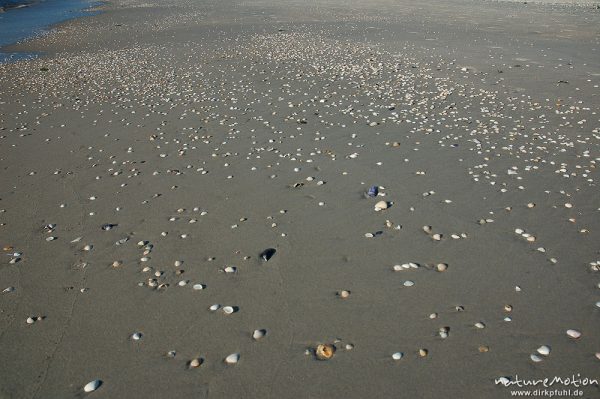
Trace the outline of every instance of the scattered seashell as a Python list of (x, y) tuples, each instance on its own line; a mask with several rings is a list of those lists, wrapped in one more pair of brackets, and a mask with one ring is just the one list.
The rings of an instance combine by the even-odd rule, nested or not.
[(392, 359), (398, 361), (396, 360), (400, 360), (403, 356), (403, 353), (401, 352), (397, 352), (392, 354)]
[(415, 283), (413, 281), (409, 280), (408, 280), (403, 283), (403, 285), (406, 287), (410, 287), (414, 286)]
[(221, 308), (221, 305), (219, 304), (214, 304), (209, 307), (210, 312), (211, 311), (215, 311)]
[(489, 352), (490, 349), (489, 346), (488, 346), (483, 345), (478, 347), (478, 351), (481, 353), (485, 353)]
[(224, 359), (225, 363), (231, 365), (238, 363), (238, 362), (240, 358), (240, 354), (238, 353), (235, 353), (231, 354)]
[(333, 345), (329, 344), (321, 344), (319, 345), (318, 345), (315, 351), (315, 354), (318, 360), (328, 360), (332, 358), (335, 352), (335, 348)]
[(437, 233), (432, 235), (432, 239), (436, 241), (440, 241), (442, 238), (442, 234)]
[(448, 266), (448, 265), (444, 263), (440, 263), (436, 265), (436, 270), (439, 272), (443, 272), (447, 270)]
[(204, 360), (203, 358), (195, 358), (191, 360), (190, 360), (188, 364), (188, 368), (192, 369), (193, 368), (197, 368), (201, 366), (203, 364)]
[(267, 334), (267, 330), (265, 329), (257, 329), (256, 331), (255, 329), (252, 335), (252, 336), (254, 340), (258, 340), (266, 336)]
[(103, 383), (103, 381), (98, 379), (96, 380), (91, 381), (84, 386), (83, 390), (88, 393), (91, 392), (96, 391)]
[(259, 255), (261, 259), (263, 259), (265, 262), (270, 260), (274, 255), (276, 253), (276, 249), (272, 248), (269, 248), (265, 250)]
[(541, 362), (543, 359), (539, 356), (535, 354), (531, 354), (530, 357), (530, 359), (534, 362)]
[(136, 332), (132, 334), (131, 337), (132, 340), (137, 341), (141, 339), (143, 335), (141, 332)]
[(343, 299), (347, 299), (350, 295), (351, 292), (346, 290), (342, 290), (337, 292), (337, 296)]
[(544, 356), (548, 356), (550, 353), (551, 349), (549, 346), (545, 345), (541, 346), (536, 350), (539, 354), (540, 354)]
[(485, 324), (481, 322), (478, 322), (474, 324), (475, 327), (479, 329), (481, 329), (485, 328)]
[(378, 212), (379, 211), (388, 209), (389, 205), (388, 202), (384, 201), (380, 201), (375, 204), (374, 210)]
[(420, 357), (426, 357), (428, 354), (429, 353), (427, 349), (423, 349), (423, 347), (421, 350), (420, 348), (418, 353)]
[(230, 314), (234, 313), (235, 311), (234, 307), (230, 306), (224, 306), (222, 309), (224, 313), (229, 315)]
[(238, 270), (237, 269), (236, 267), (228, 266), (223, 269), (223, 271), (226, 273), (234, 273)]
[(581, 337), (582, 333), (579, 331), (572, 329), (570, 329), (566, 332), (569, 337), (573, 339), (577, 339)]

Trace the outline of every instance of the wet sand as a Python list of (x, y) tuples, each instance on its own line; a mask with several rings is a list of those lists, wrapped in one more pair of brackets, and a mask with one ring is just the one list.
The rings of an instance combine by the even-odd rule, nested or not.
[[(0, 265), (0, 398), (169, 398), (173, 397), (284, 398), (397, 397), (420, 398), (509, 398), (513, 388), (494, 383), (502, 377), (511, 380), (578, 376), (600, 379), (600, 199), (597, 183), (600, 130), (599, 10), (589, 5), (456, 1), (449, 2), (267, 1), (114, 1), (104, 6), (104, 13), (60, 25), (53, 34), (9, 50), (44, 52), (42, 59), (0, 65), (0, 242), (4, 250)], [(330, 360), (317, 360), (315, 350), (321, 343), (336, 347)], [(599, 396), (598, 384), (580, 388), (587, 399)]]

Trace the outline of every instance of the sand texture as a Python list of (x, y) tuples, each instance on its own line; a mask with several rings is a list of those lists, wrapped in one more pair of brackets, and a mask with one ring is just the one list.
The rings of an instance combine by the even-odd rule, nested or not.
[[(600, 379), (600, 195), (597, 166), (600, 161), (600, 9), (584, 6), (458, 0), (425, 2), (376, 0), (272, 1), (115, 0), (102, 6), (104, 13), (58, 25), (52, 34), (8, 49), (44, 52), (39, 59), (0, 65), (0, 354), (0, 398), (510, 398), (512, 389), (494, 381), (578, 376)], [(581, 387), (584, 399), (600, 397), (598, 384)]]

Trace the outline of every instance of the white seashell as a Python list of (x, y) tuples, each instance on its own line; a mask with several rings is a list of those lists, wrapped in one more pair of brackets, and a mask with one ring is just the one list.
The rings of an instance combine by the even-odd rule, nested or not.
[(541, 362), (543, 359), (539, 356), (535, 354), (531, 354), (530, 357), (532, 361), (537, 362)]
[(232, 314), (234, 312), (234, 308), (231, 306), (224, 306), (222, 309), (225, 314)]
[(32, 317), (28, 317), (26, 320), (27, 325), (28, 324), (32, 324), (35, 323), (36, 319)]
[(188, 281), (186, 280), (182, 280), (178, 282), (178, 286), (182, 287), (186, 285), (187, 285)]
[(399, 271), (403, 270), (403, 267), (400, 265), (394, 265), (393, 268), (394, 271)]
[(475, 322), (475, 327), (480, 328), (478, 329), (482, 329), (485, 328), (485, 324), (481, 322), (477, 322), (476, 324)]
[(597, 303), (596, 301), (596, 305), (595, 303), (596, 307), (600, 308), (600, 301), (598, 301)]
[(384, 210), (388, 208), (388, 203), (385, 201), (380, 201), (376, 203), (374, 209), (375, 211), (379, 211)]
[(397, 352), (392, 354), (392, 359), (395, 360), (399, 360), (403, 357), (403, 353), (401, 352)]
[(430, 234), (432, 231), (432, 226), (423, 226), (423, 231), (428, 234)]
[(364, 236), (367, 238), (372, 238), (375, 236), (371, 233), (366, 233)]
[(93, 380), (86, 384), (83, 389), (85, 393), (86, 392), (92, 392), (98, 389), (103, 383), (103, 381), (99, 380)]
[(223, 271), (226, 273), (235, 273), (237, 269), (236, 267), (228, 266), (223, 269)]
[(194, 284), (193, 287), (194, 290), (202, 290), (206, 287), (202, 284)]
[(198, 368), (203, 363), (203, 359), (199, 358), (194, 358), (188, 363), (188, 367), (191, 368)]
[(212, 305), (211, 305), (209, 309), (211, 311), (215, 311), (219, 309), (222, 306), (218, 304), (214, 304)]
[(569, 337), (573, 339), (577, 339), (581, 337), (582, 333), (578, 331), (573, 329), (570, 329), (566, 332)]
[(432, 239), (436, 241), (440, 241), (442, 239), (442, 235), (440, 234), (434, 234), (433, 236), (432, 234)]
[(566, 203), (563, 205), (567, 208), (571, 208), (574, 206), (570, 203)]
[(141, 339), (143, 335), (143, 334), (139, 332), (136, 332), (131, 335), (131, 339), (137, 341)]
[(139, 261), (144, 262), (146, 262), (151, 258), (147, 257), (143, 257), (139, 259), (141, 260)]
[(508, 316), (503, 319), (505, 322), (511, 322), (512, 320), (512, 318)]
[(447, 270), (448, 266), (447, 264), (443, 263), (439, 263), (438, 265), (437, 263), (436, 270), (439, 272), (443, 272)]
[(252, 335), (253, 339), (258, 340), (266, 336), (267, 332), (267, 330), (265, 329), (258, 329), (254, 331)]
[(551, 349), (549, 346), (545, 345), (541, 346), (537, 349), (537, 351), (538, 353), (544, 356), (548, 356), (550, 353)]
[(519, 228), (515, 229), (515, 233), (519, 235), (523, 234), (525, 232), (523, 231), (525, 230)]
[(53, 241), (57, 239), (57, 237), (51, 236), (49, 237), (48, 238), (47, 236), (46, 241), (50, 242), (48, 241)]
[(403, 285), (406, 287), (410, 287), (414, 286), (415, 283), (412, 281), (408, 280), (403, 283)]
[(84, 251), (90, 251), (93, 247), (93, 245), (87, 244), (89, 245), (85, 245), (83, 248)]
[(240, 354), (238, 353), (233, 353), (226, 357), (224, 361), (228, 364), (235, 364), (239, 361), (240, 357)]

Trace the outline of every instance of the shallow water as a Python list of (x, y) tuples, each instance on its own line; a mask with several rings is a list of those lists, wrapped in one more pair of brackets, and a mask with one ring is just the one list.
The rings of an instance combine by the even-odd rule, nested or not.
[[(52, 0), (30, 1), (0, 0), (0, 6), (7, 11), (0, 13), (0, 48), (7, 46), (38, 35), (46, 34), (52, 25), (70, 19), (92, 14), (87, 9), (100, 3), (88, 0)], [(35, 57), (36, 54), (7, 52), (0, 51), (0, 62), (8, 62), (26, 58)]]

